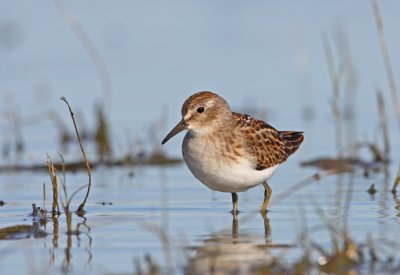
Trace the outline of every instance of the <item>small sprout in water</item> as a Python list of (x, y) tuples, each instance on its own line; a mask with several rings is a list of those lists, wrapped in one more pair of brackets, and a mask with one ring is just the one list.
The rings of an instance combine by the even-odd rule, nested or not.
[(367, 191), (371, 196), (375, 194), (376, 192), (377, 194), (377, 191), (374, 184), (373, 183)]

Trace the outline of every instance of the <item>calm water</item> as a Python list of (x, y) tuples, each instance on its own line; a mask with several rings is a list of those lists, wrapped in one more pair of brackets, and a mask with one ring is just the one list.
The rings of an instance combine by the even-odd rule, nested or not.
[[(115, 156), (138, 148), (138, 139), (146, 151), (156, 150), (162, 138), (179, 119), (181, 105), (187, 96), (198, 90), (213, 90), (225, 97), (236, 111), (247, 111), (265, 118), (279, 129), (304, 130), (307, 137), (300, 150), (279, 168), (270, 182), (275, 197), (317, 172), (315, 168), (302, 168), (299, 162), (318, 157), (336, 155), (335, 131), (332, 110), (333, 95), (322, 37), (329, 38), (336, 68), (342, 65), (340, 106), (349, 118), (343, 126), (343, 149), (348, 153), (351, 142), (373, 142), (383, 147), (376, 102), (376, 87), (381, 87), (385, 97), (391, 146), (391, 160), (388, 178), (381, 172), (365, 178), (361, 169), (350, 175), (332, 176), (312, 183), (271, 206), (267, 222), (257, 211), (263, 200), (263, 190), (261, 186), (239, 195), (240, 214), (237, 223), (232, 219), (230, 194), (211, 192), (193, 177), (184, 164), (165, 167), (133, 167), (115, 168), (99, 167), (93, 170), (93, 185), (84, 217), (73, 216), (72, 227), (79, 229), (80, 235), (67, 236), (65, 215), (60, 217), (58, 226), (50, 219), (45, 226), (36, 224), (30, 215), (32, 203), (42, 204), (42, 183), (47, 182), (47, 208), (50, 204), (50, 179), (45, 172), (1, 172), (0, 177), (0, 199), (7, 203), (0, 207), (0, 228), (19, 224), (37, 225), (48, 234), (45, 238), (32, 238), (0, 241), (0, 273), (133, 273), (139, 262), (145, 267), (145, 256), (149, 255), (166, 272), (181, 273), (188, 269), (202, 272), (213, 260), (225, 270), (238, 266), (244, 271), (274, 256), (289, 264), (297, 261), (304, 251), (300, 244), (299, 234), (308, 227), (310, 239), (327, 250), (334, 248), (323, 219), (341, 225), (350, 189), (352, 197), (347, 219), (350, 237), (359, 245), (367, 244), (367, 236), (372, 236), (378, 251), (380, 263), (374, 272), (380, 273), (388, 256), (395, 260), (390, 266), (399, 267), (397, 232), (400, 228), (400, 199), (388, 192), (394, 180), (399, 162), (399, 132), (392, 107), (372, 9), (370, 3), (341, 1), (326, 3), (305, 0), (300, 3), (255, 1), (246, 5), (224, 1), (149, 3), (122, 1), (112, 4), (108, 1), (69, 1), (64, 10), (58, 8), (57, 1), (44, 1), (40, 4), (27, 1), (7, 1), (0, 10), (0, 74), (2, 149), (14, 144), (19, 128), (26, 150), (18, 158), (13, 149), (0, 159), (0, 164), (21, 163), (45, 163), (47, 151), (56, 161), (60, 150), (67, 160), (80, 158), (78, 144), (72, 144), (68, 151), (61, 150), (58, 142), (59, 126), (72, 132), (72, 125), (66, 107), (58, 98), (66, 95), (77, 114), (78, 124), (92, 132), (96, 124), (94, 109), (96, 103), (105, 102)], [(395, 77), (399, 75), (398, 2), (379, 2)], [(104, 95), (99, 75), (89, 54), (63, 17), (65, 13), (72, 14), (100, 53), (109, 73), (112, 89)], [(69, 193), (87, 183), (86, 173), (66, 173)], [(183, 135), (178, 135), (164, 147), (168, 155), (178, 156)], [(76, 209), (83, 196), (81, 191), (72, 202), (72, 209)], [(374, 183), (378, 191), (373, 197), (365, 191)], [(367, 160), (372, 158), (367, 150), (361, 150), (360, 157)], [(94, 146), (86, 144), (90, 157), (95, 159)], [(21, 127), (15, 128), (11, 117), (16, 118)], [(370, 269), (366, 264), (359, 267), (360, 272)], [(316, 264), (319, 254), (313, 253), (312, 259)], [(318, 207), (324, 210), (324, 217), (317, 213)], [(224, 252), (215, 256), (215, 248)]]

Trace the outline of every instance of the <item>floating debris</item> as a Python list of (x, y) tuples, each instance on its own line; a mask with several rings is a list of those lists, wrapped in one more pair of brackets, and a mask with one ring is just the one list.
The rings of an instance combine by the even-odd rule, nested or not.
[(6, 227), (4, 228), (0, 228), (0, 240), (14, 240), (30, 238), (32, 237), (37, 238), (41, 238), (46, 237), (47, 233), (44, 231), (35, 226), (29, 225), (16, 225), (14, 226)]
[(356, 266), (361, 262), (362, 255), (356, 243), (349, 239), (345, 239), (342, 248), (338, 247), (336, 248), (337, 250), (331, 255), (321, 255), (318, 259), (318, 263), (320, 266), (320, 270), (324, 273), (344, 274), (348, 272), (351, 273), (355, 270)]
[(31, 216), (33, 216), (34, 220), (37, 221), (41, 221), (46, 220), (46, 214), (45, 210), (44, 210), (39, 207), (37, 207), (35, 203), (32, 203), (32, 211)]
[(366, 172), (371, 171), (378, 172), (382, 168), (383, 162), (372, 161), (370, 162), (362, 160), (358, 158), (350, 157), (337, 158), (321, 157), (322, 158), (311, 159), (313, 160), (301, 162), (301, 166), (313, 166), (323, 170), (327, 170), (336, 169), (346, 171), (353, 171), (358, 168), (364, 169)]
[[(136, 166), (159, 165), (174, 165), (182, 163), (182, 158), (171, 158), (166, 156), (158, 155), (153, 155), (148, 157), (142, 158), (125, 157), (122, 159), (90, 162), (90, 167), (95, 168), (99, 166), (113, 167), (128, 166)], [(47, 164), (34, 164), (32, 165), (8, 165), (0, 166), (0, 172), (19, 171), (30, 171), (47, 170), (48, 168)], [(56, 169), (61, 171), (64, 165), (65, 171), (75, 172), (86, 169), (84, 161), (72, 161), (64, 164), (63, 163), (54, 163), (54, 166)]]

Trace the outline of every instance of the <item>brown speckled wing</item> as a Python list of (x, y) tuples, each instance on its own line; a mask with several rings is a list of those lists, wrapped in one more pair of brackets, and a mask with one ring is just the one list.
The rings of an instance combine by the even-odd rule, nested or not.
[(255, 156), (256, 160), (255, 168), (258, 170), (262, 170), (283, 162), (298, 149), (304, 138), (302, 132), (290, 131), (279, 131), (263, 121), (255, 119), (248, 115), (236, 113), (233, 113), (234, 118), (238, 126), (247, 139), (247, 148), (251, 154)]

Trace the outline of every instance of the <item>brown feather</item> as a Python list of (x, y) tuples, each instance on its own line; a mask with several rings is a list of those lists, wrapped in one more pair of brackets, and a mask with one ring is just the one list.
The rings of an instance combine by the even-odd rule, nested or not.
[(286, 159), (298, 149), (304, 138), (302, 132), (290, 131), (279, 131), (263, 121), (255, 119), (249, 115), (241, 114), (233, 112), (233, 116), (236, 122), (236, 125), (245, 136), (247, 149), (251, 155), (255, 156), (255, 169), (259, 170), (263, 170), (286, 161)]

